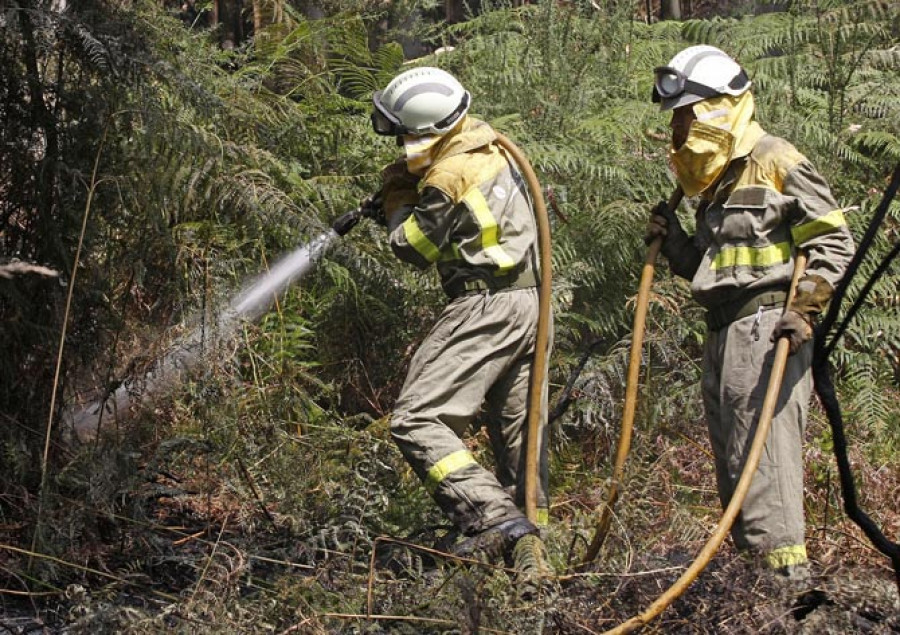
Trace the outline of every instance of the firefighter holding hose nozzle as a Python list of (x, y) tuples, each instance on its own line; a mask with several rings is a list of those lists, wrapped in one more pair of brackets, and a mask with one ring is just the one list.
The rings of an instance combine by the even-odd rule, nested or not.
[[(404, 71), (373, 97), (372, 125), (377, 134), (396, 137), (403, 155), (382, 171), (383, 185), (378, 195), (366, 200), (361, 207), (388, 229), (392, 250), (398, 258), (423, 270), (435, 264), (449, 303), (413, 357), (389, 425), (393, 439), (430, 494), (463, 537), (452, 549), (457, 556), (500, 559), (527, 567), (544, 557), (539, 527), (547, 522), (548, 502), (546, 387), (543, 396), (539, 444), (538, 513), (534, 523), (523, 512), (529, 386), (539, 311), (538, 288), (541, 275), (533, 204), (519, 171), (490, 126), (468, 114), (471, 96), (452, 75), (438, 68), (424, 67)], [(497, 467), (493, 472), (481, 466), (462, 440), (469, 427), (483, 418)]]
[[(763, 455), (730, 535), (738, 549), (759, 557), (766, 566), (790, 580), (808, 576), (804, 523), (802, 443), (811, 389), (812, 334), (816, 318), (823, 312), (854, 251), (851, 234), (826, 182), (806, 158), (786, 140), (766, 133), (754, 118), (754, 103), (749, 76), (734, 59), (715, 47), (702, 45), (681, 50), (666, 66), (655, 69), (654, 101), (671, 114), (672, 143), (669, 155), (684, 195), (699, 198), (695, 235), (686, 234), (673, 210), (660, 203), (651, 212), (646, 241), (663, 236), (662, 250), (673, 273), (690, 281), (693, 298), (706, 309), (707, 335), (704, 348), (701, 387), (721, 503), (726, 507), (741, 474), (763, 402), (777, 338), (789, 338), (790, 350), (781, 390)], [(797, 250), (804, 250), (808, 259), (795, 296), (783, 312)]]

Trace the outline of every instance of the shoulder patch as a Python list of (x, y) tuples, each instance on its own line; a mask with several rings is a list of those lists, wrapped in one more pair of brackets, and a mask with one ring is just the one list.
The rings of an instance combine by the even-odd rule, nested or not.
[(766, 195), (767, 189), (763, 186), (746, 186), (734, 189), (729, 197), (724, 204), (725, 209), (736, 208), (754, 208), (761, 209), (766, 207)]

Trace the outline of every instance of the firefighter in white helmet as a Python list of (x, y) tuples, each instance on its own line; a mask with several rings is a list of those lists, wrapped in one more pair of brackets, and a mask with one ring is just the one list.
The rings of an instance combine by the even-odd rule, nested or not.
[[(646, 240), (664, 236), (662, 251), (674, 273), (690, 280), (693, 298), (706, 309), (707, 333), (703, 359), (702, 392), (721, 502), (726, 507), (740, 476), (764, 398), (777, 338), (789, 337), (790, 351), (782, 389), (764, 451), (741, 511), (731, 531), (737, 548), (757, 555), (773, 570), (792, 577), (803, 575), (807, 568), (804, 528), (802, 443), (811, 389), (812, 330), (818, 315), (822, 313), (853, 254), (853, 242), (843, 214), (823, 178), (796, 148), (782, 138), (767, 134), (754, 119), (754, 103), (747, 74), (736, 61), (714, 46), (692, 46), (677, 54), (666, 66), (655, 69), (654, 101), (671, 114), (672, 144), (669, 156), (686, 197), (699, 197), (695, 235), (687, 235), (676, 216), (662, 203), (652, 210)], [(782, 316), (797, 249), (809, 254), (797, 294)]]
[[(449, 72), (425, 66), (402, 72), (373, 97), (372, 125), (376, 133), (396, 137), (403, 150), (402, 156), (383, 171), (383, 188), (377, 196), (396, 256), (422, 269), (436, 264), (449, 303), (413, 358), (391, 420), (391, 433), (402, 453), (446, 515), (465, 537), (454, 549), (460, 555), (512, 556), (514, 545), (534, 543), (548, 514), (548, 478), (546, 418), (540, 432), (538, 524), (531, 523), (523, 513), (529, 378), (535, 350), (539, 278), (536, 223), (525, 183), (490, 126), (468, 115), (471, 96)], [(480, 465), (461, 438), (482, 414), (496, 462), (493, 473)]]

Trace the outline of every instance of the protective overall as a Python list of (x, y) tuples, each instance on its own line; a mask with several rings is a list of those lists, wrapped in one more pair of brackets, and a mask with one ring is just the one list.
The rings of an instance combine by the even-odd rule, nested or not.
[[(683, 146), (670, 150), (678, 179), (688, 195), (701, 195), (694, 236), (687, 236), (673, 214), (661, 222), (665, 238), (662, 249), (674, 273), (690, 280), (694, 299), (707, 309), (708, 334), (704, 349), (702, 391), (721, 501), (726, 507), (742, 472), (745, 455), (753, 438), (773, 361), (775, 339), (782, 334), (791, 337), (791, 348), (781, 393), (765, 450), (732, 533), (737, 548), (762, 555), (769, 566), (778, 570), (807, 562), (804, 533), (802, 442), (811, 388), (811, 324), (825, 306), (851, 258), (854, 246), (843, 215), (825, 182), (804, 156), (785, 140), (767, 134), (753, 119), (753, 100), (746, 77), (728, 82), (742, 72), (733, 60), (714, 47), (702, 46), (688, 48), (658, 72), (657, 87), (664, 107), (691, 108), (695, 117)], [(680, 89), (689, 90), (690, 81), (714, 87), (731, 86), (730, 91), (709, 96), (679, 93), (675, 80), (671, 82), (672, 91), (660, 90), (660, 75), (673, 71), (671, 76), (685, 80)], [(781, 316), (798, 248), (808, 252), (807, 268), (785, 317)]]
[[(414, 356), (392, 416), (391, 433), (403, 454), (446, 515), (467, 535), (474, 535), (524, 517), (524, 471), (530, 374), (538, 315), (538, 264), (534, 216), (524, 183), (489, 126), (462, 113), (446, 132), (416, 116), (419, 134), (404, 133), (403, 115), (409, 114), (416, 96), (433, 89), (449, 94), (447, 107), (437, 108), (430, 118), (442, 117), (462, 89), (434, 69), (417, 69), (432, 75), (408, 78), (399, 91), (393, 84), (376, 96), (376, 113), (393, 122), (392, 132), (400, 132), (405, 156), (385, 169), (382, 197), (392, 250), (399, 258), (423, 269), (435, 264), (450, 302)], [(461, 438), (482, 412), (496, 462), (495, 474), (480, 465)], [(546, 522), (548, 481), (546, 424), (541, 430), (539, 472), (539, 521)], [(397, 113), (398, 102), (407, 109)], [(546, 413), (546, 393), (542, 405)]]

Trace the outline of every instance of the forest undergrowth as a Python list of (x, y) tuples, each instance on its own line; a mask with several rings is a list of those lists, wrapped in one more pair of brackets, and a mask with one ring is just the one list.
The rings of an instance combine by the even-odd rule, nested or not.
[[(512, 571), (457, 562), (438, 546), (449, 528), (392, 445), (382, 419), (357, 430), (340, 422), (324, 422), (300, 432), (204, 403), (199, 413), (183, 406), (147, 412), (129, 430), (130, 441), (88, 443), (78, 451), (93, 467), (93, 482), (57, 495), (58, 508), (46, 510), (56, 533), (69, 536), (69, 548), (48, 560), (36, 555), (30, 576), (26, 552), (3, 559), (7, 586), (50, 590), (25, 598), (5, 595), (3, 627), (12, 632), (113, 633), (189, 632), (408, 633), (600, 633), (646, 609), (676, 579), (701, 548), (719, 514), (707, 446), (691, 421), (649, 435), (639, 430), (611, 536), (596, 562), (583, 569), (575, 568), (597, 521), (593, 512), (604, 501), (604, 466), (571, 449), (555, 454), (552, 513), (546, 541), (556, 577), (539, 599), (520, 600)], [(725, 545), (700, 577), (647, 631), (665, 633), (891, 633), (900, 628), (900, 607), (889, 564), (842, 514), (833, 478), (807, 472), (808, 547), (813, 561), (813, 578), (801, 589), (788, 588)], [(898, 473), (870, 467), (856, 474), (867, 508), (890, 535), (900, 529), (896, 500)], [(235, 382), (219, 396), (230, 403), (256, 399), (254, 386)], [(5, 527), (3, 542), (26, 545), (31, 527)], [(204, 430), (191, 429), (194, 421), (209, 419), (234, 423)], [(808, 449), (807, 463), (813, 470), (830, 462)], [(158, 439), (159, 427), (185, 435)], [(812, 434), (824, 433), (822, 419), (813, 419)], [(113, 490), (101, 496), (98, 490), (105, 481)], [(611, 448), (593, 447), (593, 454), (606, 455)]]
[[(667, 120), (648, 99), (652, 70), (689, 43), (712, 43), (741, 58), (753, 79), (759, 120), (809, 156), (831, 183), (858, 241), (900, 156), (900, 12), (896, 2), (779, 3), (756, 15), (708, 16), (647, 24), (632, 2), (486, 2), (463, 22), (445, 25), (421, 3), (333, 2), (314, 20), (288, 6), (237, 49), (222, 49), (215, 29), (191, 28), (153, 3), (90, 2), (61, 11), (53, 2), (20, 3), (0, 9), (0, 135), (0, 265), (23, 263), (45, 272), (0, 277), (0, 633), (602, 633), (645, 609), (683, 572), (708, 538), (721, 514), (698, 388), (703, 319), (686, 286), (659, 264), (650, 307), (635, 436), (609, 537), (595, 562), (579, 567), (606, 497), (618, 433), (647, 210), (674, 187), (666, 164)], [(368, 121), (371, 93), (412, 62), (438, 65), (454, 73), (473, 94), (473, 114), (490, 122), (524, 149), (544, 184), (552, 214), (555, 336), (551, 365), (551, 510), (546, 542), (554, 574), (536, 598), (521, 598), (511, 570), (458, 561), (445, 553), (450, 528), (392, 443), (387, 424), (409, 360), (445, 302), (434, 276), (411, 271), (394, 260), (380, 228), (365, 220), (257, 320), (219, 338), (217, 315), (243, 284), (299, 245), (308, 243), (378, 186), (379, 167), (394, 159), (395, 145), (373, 137)], [(805, 444), (807, 537), (813, 576), (800, 586), (786, 586), (725, 544), (696, 582), (644, 633), (900, 633), (900, 603), (893, 570), (843, 510), (830, 426), (814, 400)], [(900, 538), (900, 276), (891, 268), (880, 278), (831, 357), (861, 506), (890, 539)], [(190, 333), (200, 333), (201, 362), (150, 391), (157, 361)], [(95, 433), (80, 436), (66, 426), (70, 413), (123, 390), (129, 397), (120, 410), (108, 406)], [(900, 203), (894, 202), (872, 248), (876, 260), (889, 252), (900, 234)], [(484, 433), (477, 424), (467, 440), (480, 462), (492, 462)], [(869, 261), (848, 289), (853, 299), (877, 265)], [(412, 40), (417, 51), (445, 50), (413, 61), (403, 52)]]

